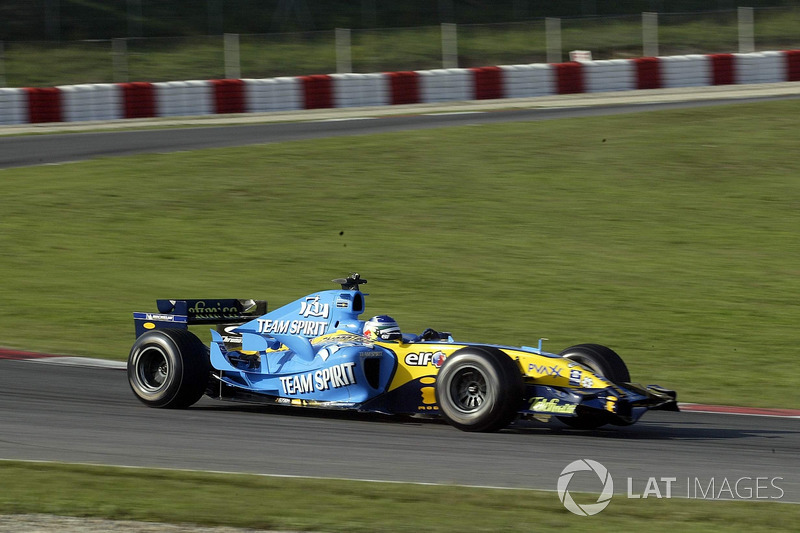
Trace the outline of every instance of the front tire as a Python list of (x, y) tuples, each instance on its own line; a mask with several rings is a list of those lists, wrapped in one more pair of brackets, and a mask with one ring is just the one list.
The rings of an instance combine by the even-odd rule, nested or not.
[(488, 348), (466, 348), (451, 354), (445, 361), (438, 374), (435, 388), (436, 400), (441, 414), (450, 424), (463, 431), (486, 432), (497, 431), (505, 427), (516, 417), (522, 402), (524, 389), (521, 373), (515, 362), (500, 350)]
[(149, 331), (141, 335), (134, 344), (129, 355), (127, 370), (129, 385), (139, 400), (150, 407), (182, 409), (196, 403), (203, 395), (208, 384), (210, 365), (207, 348), (194, 334), (185, 330), (164, 329)]
[(598, 344), (581, 344), (567, 348), (558, 355), (567, 358), (587, 367), (594, 372), (615, 383), (619, 383), (630, 382), (630, 375), (627, 367), (623, 360), (616, 352), (609, 348)]
[[(610, 348), (597, 344), (580, 344), (565, 349), (559, 355), (587, 367), (595, 373), (615, 383), (630, 382), (630, 375), (626, 365), (620, 356)], [(556, 417), (563, 423), (573, 428), (586, 430), (599, 428), (609, 422), (608, 417), (601, 413), (591, 412), (578, 412), (576, 417)]]

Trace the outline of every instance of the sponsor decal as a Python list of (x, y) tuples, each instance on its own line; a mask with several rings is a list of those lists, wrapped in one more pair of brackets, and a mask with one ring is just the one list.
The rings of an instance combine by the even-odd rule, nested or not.
[(232, 326), (228, 326), (223, 328), (223, 342), (229, 344), (242, 344), (242, 335), (234, 330), (239, 327), (237, 324)]
[(146, 319), (151, 321), (174, 322), (185, 322), (185, 317), (179, 316), (180, 315), (158, 314), (146, 313)]
[(334, 389), (356, 384), (356, 380), (353, 369), (356, 363), (349, 362), (336, 365), (313, 372), (291, 376), (280, 377), (283, 393), (289, 395), (304, 394)]
[(340, 349), (345, 347), (358, 346), (362, 346), (368, 348), (372, 348), (375, 346), (371, 343), (366, 341), (364, 337), (353, 334), (346, 333), (342, 334), (332, 334), (312, 341), (312, 345), (330, 344), (316, 352), (324, 361), (326, 360)]
[(182, 315), (176, 315), (157, 313), (134, 312), (133, 315), (135, 320), (144, 320), (156, 322), (168, 322), (185, 324), (188, 320), (186, 316)]
[(578, 369), (570, 369), (569, 385), (577, 387), (580, 386), (582, 371)]
[(592, 378), (587, 376), (588, 377), (584, 377), (581, 381), (581, 385), (585, 388), (592, 388), (594, 384), (593, 380)]
[(432, 365), (437, 368), (440, 368), (446, 359), (446, 355), (440, 351), (435, 352), (429, 352), (409, 353), (406, 355), (404, 360), (406, 365), (411, 366), (427, 366)]
[(301, 309), (299, 314), (305, 318), (312, 317), (325, 318), (325, 319), (329, 318), (330, 306), (329, 304), (319, 304), (320, 296), (315, 296), (313, 297), (306, 297), (304, 301), (301, 304)]
[(156, 327), (154, 323), (150, 322), (147, 322), (143, 324), (143, 326), (144, 328), (150, 330), (155, 328)]
[(316, 345), (316, 344), (332, 342), (338, 343), (340, 347), (363, 345), (367, 347), (373, 347), (372, 343), (368, 342), (366, 338), (360, 335), (348, 333), (344, 333), (340, 334), (332, 334), (322, 339), (317, 339), (311, 343)]
[(365, 351), (360, 353), (361, 358), (378, 358), (383, 356), (383, 353), (379, 351)]
[(194, 306), (187, 309), (188, 315), (198, 318), (205, 318), (210, 319), (217, 318), (221, 316), (239, 316), (239, 310), (235, 307), (231, 307), (223, 306), (218, 302), (216, 306), (208, 306), (205, 301), (196, 301)]
[(313, 336), (319, 336), (325, 333), (327, 322), (321, 321), (285, 320), (257, 319), (258, 327), (258, 333), (263, 334), (283, 334)]
[(543, 397), (532, 397), (529, 410), (536, 412), (542, 412), (560, 414), (573, 414), (576, 408), (575, 404), (562, 403), (561, 399), (555, 398), (549, 400)]
[(549, 365), (544, 365), (528, 364), (528, 373), (533, 373), (545, 376), (545, 375), (553, 377), (561, 377), (561, 369), (557, 365), (547, 366)]

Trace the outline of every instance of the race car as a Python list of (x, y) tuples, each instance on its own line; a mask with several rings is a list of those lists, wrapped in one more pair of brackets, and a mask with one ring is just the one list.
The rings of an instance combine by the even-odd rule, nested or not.
[[(656, 385), (632, 384), (626, 364), (612, 349), (596, 344), (578, 344), (555, 354), (543, 351), (541, 338), (537, 347), (519, 347), (455, 341), (450, 333), (427, 329), (419, 335), (404, 334), (391, 317), (382, 314), (363, 321), (366, 294), (359, 288), (368, 281), (355, 274), (334, 281), (342, 288), (312, 293), (267, 313), (267, 301), (232, 299), (197, 299), (157, 300), (158, 312), (134, 312), (137, 339), (130, 352), (127, 367), (128, 381), (135, 395), (147, 406), (162, 408), (188, 408), (205, 395), (220, 400), (238, 400), (278, 405), (354, 410), (392, 414), (437, 416), (463, 431), (498, 431), (521, 417), (547, 421), (553, 417), (574, 428), (591, 429), (607, 424), (631, 425), (649, 409), (678, 410), (675, 392)], [(188, 326), (212, 324), (210, 344), (206, 346)]]

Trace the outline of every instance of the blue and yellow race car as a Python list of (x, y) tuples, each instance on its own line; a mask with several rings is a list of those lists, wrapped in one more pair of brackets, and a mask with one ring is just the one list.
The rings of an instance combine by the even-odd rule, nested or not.
[[(579, 344), (556, 354), (543, 351), (540, 340), (537, 348), (456, 342), (449, 333), (428, 329), (419, 335), (403, 334), (395, 321), (384, 314), (365, 320), (359, 318), (365, 311), (365, 295), (359, 287), (368, 281), (355, 274), (334, 281), (342, 288), (315, 292), (267, 313), (266, 301), (230, 299), (202, 300), (157, 300), (158, 313), (134, 312), (137, 338), (128, 358), (128, 380), (135, 395), (149, 407), (188, 408), (205, 395), (216, 399), (252, 401), (278, 405), (346, 409), (393, 414), (420, 414), (440, 416), (455, 427), (467, 431), (497, 431), (520, 417), (547, 420), (553, 416), (569, 426), (588, 430), (605, 424), (630, 425), (651, 409), (678, 410), (675, 392), (653, 385), (643, 386), (632, 383), (625, 363), (612, 349), (596, 344)], [(214, 325), (208, 347), (188, 327), (203, 324)]]

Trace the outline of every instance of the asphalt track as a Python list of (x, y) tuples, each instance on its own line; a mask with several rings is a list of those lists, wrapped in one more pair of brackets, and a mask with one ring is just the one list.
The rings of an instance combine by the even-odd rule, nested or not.
[[(186, 411), (145, 408), (131, 393), (124, 370), (64, 365), (56, 359), (0, 360), (0, 459), (66, 462), (294, 476), (302, 476), (555, 490), (559, 474), (572, 461), (585, 458), (601, 462), (613, 477), (617, 497), (633, 495), (656, 497), (654, 486), (666, 498), (668, 485), (671, 497), (756, 499), (800, 503), (800, 419), (717, 414), (650, 412), (637, 425), (587, 431), (569, 429), (559, 423), (524, 422), (496, 434), (469, 434), (436, 421), (286, 408), (272, 408), (204, 399)], [(596, 475), (585, 472), (571, 481), (570, 490), (600, 491), (602, 487)]]

